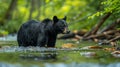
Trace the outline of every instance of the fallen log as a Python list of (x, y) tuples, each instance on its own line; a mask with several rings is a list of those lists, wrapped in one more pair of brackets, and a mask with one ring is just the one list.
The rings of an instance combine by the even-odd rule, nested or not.
[(100, 33), (102, 33), (109, 30), (116, 29), (114, 28), (118, 25), (120, 25), (120, 18), (118, 19), (114, 22), (110, 24), (101, 31)]
[(115, 37), (114, 38), (107, 41), (108, 42), (113, 42), (120, 39), (120, 35), (119, 35)]
[(73, 33), (69, 33), (71, 34), (66, 34), (62, 36), (58, 37), (58, 39), (65, 39), (74, 38), (75, 36), (75, 34)]
[(118, 47), (118, 45), (116, 41), (120, 39), (120, 35), (119, 35), (117, 36), (116, 36), (113, 38), (109, 40), (103, 40), (100, 42), (98, 43), (101, 45), (110, 45), (114, 47)]
[(109, 30), (111, 31), (107, 31), (99, 34), (93, 35), (89, 35), (91, 36), (85, 38), (83, 39), (88, 39), (101, 37), (105, 36), (116, 33), (116, 32), (120, 32), (120, 30)]
[(87, 31), (86, 30), (82, 30), (78, 31), (76, 30), (70, 33), (71, 34), (66, 34), (62, 36), (58, 37), (58, 39), (65, 39), (74, 38), (78, 38), (79, 40), (79, 36), (83, 36)]

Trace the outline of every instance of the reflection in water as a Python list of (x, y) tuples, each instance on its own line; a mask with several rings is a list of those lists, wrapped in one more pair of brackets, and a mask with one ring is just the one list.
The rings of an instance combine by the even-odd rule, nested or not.
[[(103, 64), (91, 63), (76, 63), (74, 62), (69, 64), (59, 63), (53, 64), (49, 63), (45, 63), (44, 66), (45, 67), (120, 67), (120, 63), (114, 63), (106, 65), (107, 64)], [(14, 64), (4, 63), (0, 63), (0, 67), (26, 67), (25, 65), (19, 64)], [(30, 66), (26, 66), (28, 67), (42, 67), (38, 65), (30, 65)]]
[(37, 53), (33, 54), (35, 53), (31, 54), (32, 53), (28, 54), (29, 53), (20, 55), (20, 58), (27, 60), (33, 60), (37, 61), (44, 60), (56, 60), (57, 58), (57, 53), (55, 52), (48, 53), (44, 52), (45, 53)]
[(0, 62), (0, 67), (21, 67), (23, 66), (19, 64), (15, 64), (3, 63)]
[(0, 62), (0, 67), (41, 67), (38, 65), (33, 65), (35, 64), (27, 66), (26, 65), (18, 64), (13, 64)]
[(91, 63), (76, 63), (74, 62), (70, 64), (58, 63), (60, 64), (48, 64), (50, 63), (45, 64), (45, 67), (120, 67), (120, 63), (114, 63), (106, 65), (104, 64)]
[(9, 34), (9, 35), (1, 37), (0, 36), (0, 41), (16, 41), (17, 39), (17, 34)]

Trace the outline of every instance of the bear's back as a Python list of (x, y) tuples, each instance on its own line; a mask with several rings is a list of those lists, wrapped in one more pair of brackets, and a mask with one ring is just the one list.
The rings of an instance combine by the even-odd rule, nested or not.
[(27, 27), (37, 25), (39, 24), (39, 22), (34, 20), (31, 20), (23, 24), (24, 27)]
[(52, 22), (52, 20), (48, 18), (46, 19), (45, 19), (41, 22), (47, 24)]
[(43, 24), (44, 28), (45, 28), (49, 27), (49, 29), (52, 24), (52, 20), (47, 18), (48, 19), (45, 19), (40, 23)]

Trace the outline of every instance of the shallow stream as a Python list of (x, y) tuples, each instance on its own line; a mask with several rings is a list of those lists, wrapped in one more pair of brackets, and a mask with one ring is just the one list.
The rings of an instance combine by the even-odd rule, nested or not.
[[(99, 45), (96, 43), (89, 41), (83, 41), (65, 40), (57, 40), (56, 47), (57, 48), (49, 48), (31, 47), (26, 47), (28, 48), (22, 47), (18, 47), (16, 40), (16, 35), (11, 35), (4, 37), (0, 37), (0, 67), (120, 67), (120, 57), (114, 57), (112, 54), (113, 51), (104, 50), (104, 48), (109, 47), (111, 46), (103, 46)], [(100, 48), (91, 49), (86, 46), (100, 46)], [(74, 45), (72, 47), (62, 48), (66, 46), (62, 46), (65, 44), (66, 45), (70, 44)]]

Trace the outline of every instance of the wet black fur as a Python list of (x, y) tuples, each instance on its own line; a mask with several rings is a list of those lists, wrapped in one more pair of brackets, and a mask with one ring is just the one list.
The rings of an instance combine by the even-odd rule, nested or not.
[(53, 18), (53, 20), (49, 19), (45, 19), (41, 22), (35, 21), (36, 20), (31, 20), (23, 24), (22, 25), (19, 30), (17, 35), (17, 39), (19, 46), (27, 47), (28, 46), (32, 46), (47, 47), (55, 47), (56, 40), (57, 36), (57, 34), (63, 33), (65, 27), (68, 27), (66, 21), (66, 17), (62, 19), (58, 19), (55, 15)]

